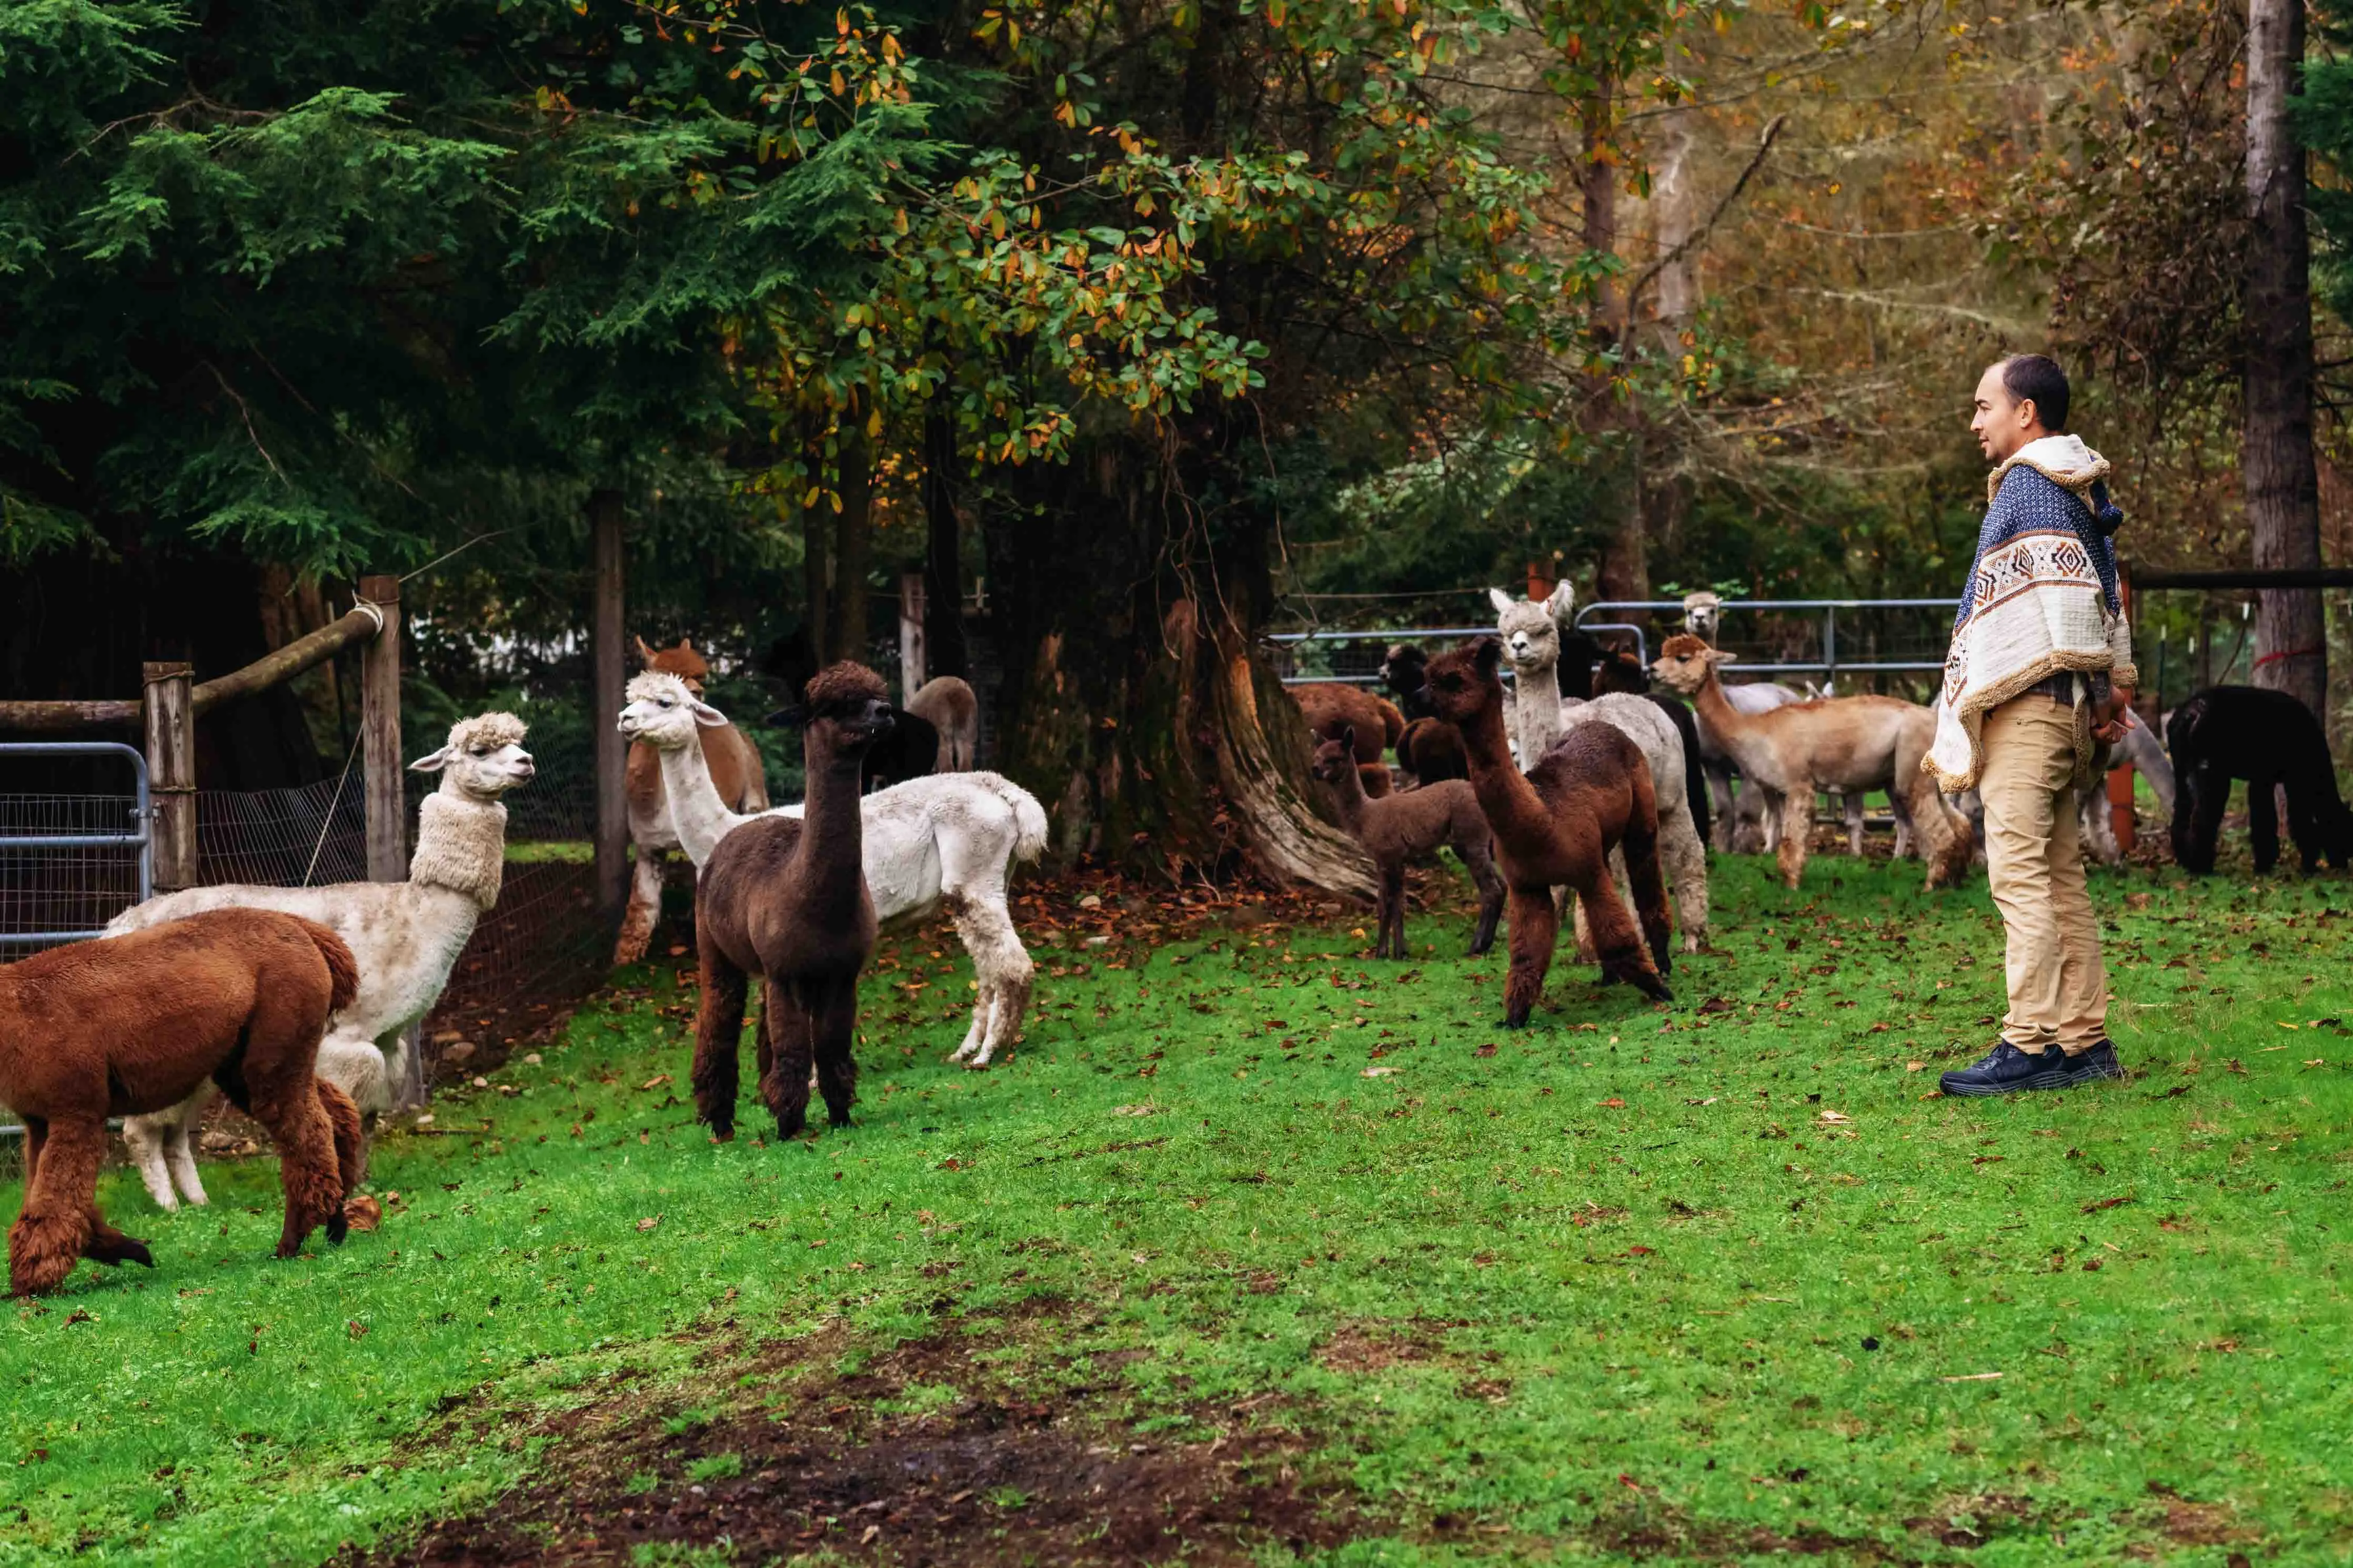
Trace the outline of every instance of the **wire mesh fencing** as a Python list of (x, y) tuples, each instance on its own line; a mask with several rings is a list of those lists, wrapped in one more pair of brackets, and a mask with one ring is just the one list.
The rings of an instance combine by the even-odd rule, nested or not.
[(46, 942), (34, 934), (96, 930), (140, 900), (140, 850), (134, 843), (49, 848), (10, 844), (12, 838), (124, 834), (136, 830), (138, 802), (134, 795), (0, 794), (0, 961), (22, 958)]

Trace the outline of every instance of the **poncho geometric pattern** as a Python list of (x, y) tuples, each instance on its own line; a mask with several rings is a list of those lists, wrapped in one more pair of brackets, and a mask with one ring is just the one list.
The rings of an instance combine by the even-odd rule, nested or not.
[[(2108, 501), (2104, 482), (2110, 466), (2073, 436), (2043, 437), (2024, 447), (1989, 478), (1989, 509), (1956, 622), (1937, 708), (1937, 733), (1922, 764), (1948, 793), (1974, 788), (1982, 762), (1981, 722), (1986, 712), (2059, 672), (2102, 674), (2127, 685), (2137, 684), (2128, 626), (2121, 612), (2112, 535), (2122, 516)], [(2078, 783), (2089, 781), (2094, 759), (2090, 714), (2079, 689), (2076, 711)]]

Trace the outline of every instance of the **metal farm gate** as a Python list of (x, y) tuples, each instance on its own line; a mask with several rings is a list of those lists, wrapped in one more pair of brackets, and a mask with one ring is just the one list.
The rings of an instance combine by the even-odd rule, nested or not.
[(23, 956), (26, 951), (98, 936), (111, 917), (152, 896), (153, 878), (153, 814), (145, 758), (128, 744), (102, 742), (0, 743), (0, 769), (13, 759), (90, 755), (128, 763), (133, 784), (129, 795), (0, 794), (0, 959)]

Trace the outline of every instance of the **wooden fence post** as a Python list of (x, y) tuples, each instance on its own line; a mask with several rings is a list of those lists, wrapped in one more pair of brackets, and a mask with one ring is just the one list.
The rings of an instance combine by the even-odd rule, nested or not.
[[(361, 647), (361, 721), (367, 875), (370, 881), (389, 882), (406, 879), (408, 856), (404, 745), (400, 711), (401, 643), (403, 632), (399, 579), (388, 574), (363, 576), (357, 583), (357, 600), (375, 606), (385, 618), (381, 629)], [(416, 1109), (427, 1101), (421, 1026), (414, 1025), (403, 1036), (404, 1049), (392, 1088), (396, 1110)]]
[(927, 681), (927, 652), (925, 632), (926, 605), (926, 580), (923, 572), (903, 572), (900, 577), (900, 644), (902, 705)]
[(193, 668), (188, 662), (144, 662), (142, 671), (145, 749), (154, 818), (152, 824), (154, 892), (160, 894), (195, 886), (198, 869), (195, 766)]
[(616, 727), (625, 689), (623, 528), (623, 499), (617, 490), (597, 489), (589, 498), (594, 578), (592, 625), (593, 674), (590, 710), (596, 784), (595, 871), (598, 909), (609, 918), (618, 918), (625, 902), (628, 879), (627, 807), (625, 780), (626, 748)]
[(400, 662), (402, 626), (397, 577), (373, 574), (358, 580), (357, 597), (376, 606), (385, 618), (382, 630), (362, 647), (362, 731), (367, 875), (372, 881), (404, 881), (407, 874), (405, 772), (400, 710)]

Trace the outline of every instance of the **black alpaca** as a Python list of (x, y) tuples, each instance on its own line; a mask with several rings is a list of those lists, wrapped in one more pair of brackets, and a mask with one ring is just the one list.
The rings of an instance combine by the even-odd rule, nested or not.
[(1592, 672), (1592, 695), (1620, 692), (1644, 697), (1661, 709), (1675, 726), (1683, 744), (1685, 762), (1683, 785), (1695, 831), (1703, 846), (1712, 844), (1713, 805), (1707, 785), (1694, 716), (1689, 705), (1672, 695), (1652, 689), (1649, 669), (1634, 653), (1619, 647), (1603, 654)]
[(2324, 858), (2332, 868), (2342, 868), (2353, 856), (2353, 819), (2340, 797), (2326, 738), (2316, 719), (2299, 700), (2285, 692), (2225, 685), (2197, 693), (2174, 710), (2167, 731), (2178, 790), (2170, 830), (2176, 863), (2195, 874), (2213, 871), (2219, 831), (2234, 779), (2246, 779), (2253, 864), (2257, 874), (2267, 872), (2277, 860), (2279, 826), (2274, 802), (2275, 785), (2285, 785), (2290, 831), (2307, 873)]

